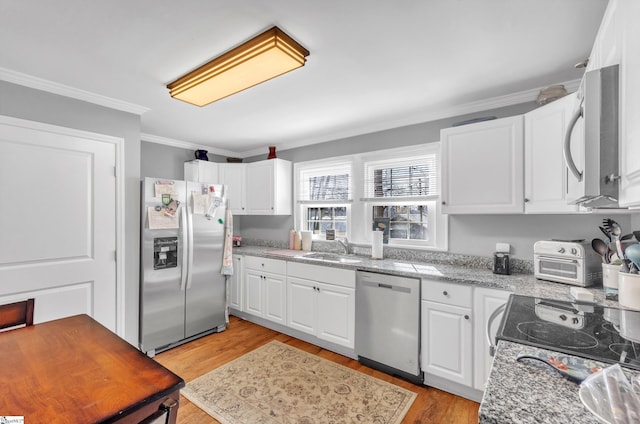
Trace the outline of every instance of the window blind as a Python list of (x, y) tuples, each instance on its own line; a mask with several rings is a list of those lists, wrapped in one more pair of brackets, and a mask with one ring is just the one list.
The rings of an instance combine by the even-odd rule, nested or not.
[(381, 200), (387, 198), (423, 198), (439, 196), (438, 166), (439, 162), (438, 153), (433, 153), (407, 158), (383, 160), (365, 163), (365, 200)]
[(298, 203), (338, 203), (351, 201), (351, 164), (340, 163), (311, 168), (301, 169), (299, 172), (299, 184)]

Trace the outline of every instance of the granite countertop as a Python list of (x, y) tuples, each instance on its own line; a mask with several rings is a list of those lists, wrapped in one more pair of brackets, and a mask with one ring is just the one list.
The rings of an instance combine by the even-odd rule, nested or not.
[[(578, 394), (579, 385), (565, 379), (545, 364), (530, 360), (517, 363), (516, 358), (519, 353), (555, 352), (506, 341), (499, 341), (490, 376), (479, 411), (479, 424), (508, 423), (518, 424), (533, 423), (557, 424), (574, 423), (595, 424), (600, 421), (583, 406)], [(570, 285), (537, 280), (532, 273), (522, 272), (509, 275), (495, 275), (484, 261), (471, 259), (467, 262), (447, 261), (447, 255), (438, 256), (438, 260), (394, 259), (375, 260), (365, 256), (348, 255), (347, 257), (360, 259), (358, 263), (325, 263), (304, 258), (303, 255), (310, 252), (290, 251), (266, 246), (246, 246), (233, 249), (235, 254), (239, 254), (336, 267), (458, 283), (476, 286), (507, 290), (520, 295), (570, 301)], [(594, 301), (605, 306), (619, 307), (618, 302), (605, 299), (602, 287), (586, 288), (594, 294)], [(640, 372), (625, 370), (628, 374), (640, 375)], [(595, 362), (598, 366), (605, 367), (610, 364)]]
[[(509, 275), (496, 275), (482, 263), (474, 262), (472, 258), (468, 265), (441, 263), (446, 260), (446, 256), (439, 262), (397, 259), (373, 259), (365, 256), (345, 255), (345, 257), (356, 258), (361, 262), (353, 263), (324, 263), (320, 261), (305, 259), (303, 255), (310, 252), (297, 251), (261, 246), (234, 247), (234, 253), (239, 254), (306, 263), (312, 265), (320, 265), (383, 273), (402, 276), (452, 282), (483, 287), (506, 290), (521, 295), (562, 300), (574, 300), (569, 296), (570, 285), (538, 280), (530, 273), (513, 273)], [(594, 302), (607, 306), (618, 307), (618, 302), (605, 299), (602, 287), (586, 288), (594, 294)]]
[[(569, 423), (594, 424), (599, 423), (598, 419), (584, 407), (579, 397), (579, 385), (566, 379), (550, 367), (535, 360), (516, 361), (517, 355), (523, 352), (537, 354), (541, 352), (565, 356), (560, 353), (501, 340), (498, 344), (491, 372), (479, 411), (479, 424), (525, 424), (530, 423), (563, 424)], [(624, 372), (629, 379), (640, 377), (640, 372), (624, 368)], [(598, 367), (605, 368), (611, 364), (593, 361)]]

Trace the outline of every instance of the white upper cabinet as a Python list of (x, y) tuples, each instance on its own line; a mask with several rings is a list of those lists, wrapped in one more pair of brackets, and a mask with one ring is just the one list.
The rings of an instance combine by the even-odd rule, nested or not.
[(640, 27), (637, 23), (637, 19), (640, 14), (640, 2), (633, 0), (609, 0), (607, 7), (592, 49), (587, 70), (592, 70), (616, 64), (620, 64), (619, 73), (619, 92), (620, 96), (619, 107), (619, 171), (620, 177), (619, 184), (619, 206), (624, 207), (640, 207), (640, 161), (636, 158), (640, 157), (640, 88)]
[(616, 25), (621, 31), (620, 44), (620, 130), (619, 134), (620, 140), (620, 205), (627, 207), (631, 206), (640, 207), (640, 51), (640, 25), (636, 22), (640, 14), (640, 1), (628, 1), (611, 1), (609, 7), (616, 9), (617, 20)]
[(523, 213), (524, 165), (523, 116), (515, 116), (456, 127), (442, 129), (441, 134), (442, 164), (442, 197), (443, 213), (454, 214)]
[(525, 173), (525, 213), (574, 213), (579, 211), (579, 206), (567, 204), (567, 169), (563, 156), (563, 144), (569, 121), (575, 106), (576, 94), (574, 93), (533, 110), (524, 115)]
[(218, 183), (218, 163), (195, 159), (184, 163), (184, 180), (189, 181), (212, 183)]
[(619, 6), (624, 7), (623, 4), (627, 0), (620, 2), (617, 0), (610, 0), (602, 20), (591, 52), (586, 70), (588, 71), (620, 63), (621, 53), (620, 43), (619, 41), (623, 31), (621, 24), (623, 23), (617, 20), (621, 19)]
[(291, 162), (277, 158), (269, 160), (250, 163), (246, 164), (246, 213), (257, 215), (290, 215), (292, 211), (292, 166)]
[(229, 202), (229, 207), (234, 215), (290, 215), (292, 210), (292, 163), (278, 158), (269, 160), (249, 163), (231, 163), (219, 164), (219, 182), (228, 186), (227, 198)]
[(245, 187), (246, 183), (246, 178), (245, 174), (246, 170), (246, 164), (240, 163), (220, 163), (218, 171), (220, 184), (226, 184), (228, 191), (227, 196), (228, 205), (231, 212), (235, 215), (241, 215), (246, 214), (246, 202), (245, 195), (246, 191)]

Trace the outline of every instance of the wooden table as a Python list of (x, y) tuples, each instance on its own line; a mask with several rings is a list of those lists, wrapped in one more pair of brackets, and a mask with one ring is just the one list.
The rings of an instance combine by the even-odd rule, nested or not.
[[(179, 391), (185, 384), (183, 379), (171, 372), (107, 329), (87, 315), (79, 315), (0, 333), (0, 416), (25, 416), (25, 423), (129, 423), (150, 422), (175, 423), (179, 401)], [(161, 415), (165, 417), (156, 421), (155, 417)]]

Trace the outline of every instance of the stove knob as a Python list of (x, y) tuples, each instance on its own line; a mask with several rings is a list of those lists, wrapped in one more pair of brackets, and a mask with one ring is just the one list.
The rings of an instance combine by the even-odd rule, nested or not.
[(567, 316), (563, 314), (558, 317), (563, 321), (566, 321), (567, 320)]
[(566, 251), (564, 247), (561, 247), (558, 251), (558, 253), (562, 253), (561, 254), (565, 253), (565, 251)]
[(576, 317), (575, 316), (572, 320), (572, 323), (577, 325), (578, 323), (579, 325), (579, 319)]
[(572, 248), (571, 250), (571, 254), (576, 255), (577, 255), (578, 251), (576, 248)]

